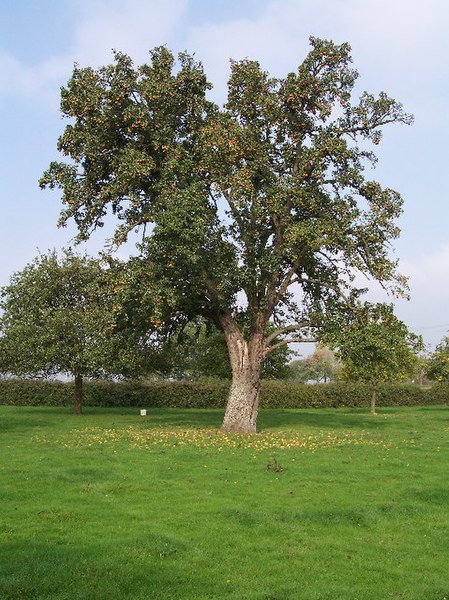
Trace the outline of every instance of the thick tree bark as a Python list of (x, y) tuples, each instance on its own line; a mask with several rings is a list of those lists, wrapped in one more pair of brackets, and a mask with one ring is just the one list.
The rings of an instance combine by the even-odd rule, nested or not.
[(264, 357), (265, 342), (263, 333), (254, 333), (249, 340), (245, 340), (237, 325), (229, 319), (223, 318), (222, 324), (226, 339), (232, 372), (232, 380), (226, 408), (225, 415), (221, 430), (227, 432), (245, 433), (246, 434), (255, 433), (259, 406), (261, 365)]
[(377, 389), (375, 388), (372, 389), (371, 400), (370, 414), (375, 415), (377, 414), (376, 411), (377, 393)]
[(83, 383), (83, 376), (75, 374), (75, 387), (74, 406), (74, 410), (75, 414), (82, 414), (82, 405)]

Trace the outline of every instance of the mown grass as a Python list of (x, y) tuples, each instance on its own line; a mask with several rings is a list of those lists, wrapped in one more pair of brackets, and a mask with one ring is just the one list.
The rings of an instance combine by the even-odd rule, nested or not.
[(376, 418), (361, 410), (264, 410), (259, 421), (263, 432), (254, 437), (218, 435), (217, 430), (223, 413), (212, 410), (151, 410), (145, 419), (136, 410), (88, 409), (83, 417), (72, 416), (65, 408), (0, 407), (0, 598), (4, 600), (151, 599), (202, 600), (220, 598), (239, 600), (389, 600), (442, 600), (449, 597), (449, 409), (444, 407), (382, 409)]

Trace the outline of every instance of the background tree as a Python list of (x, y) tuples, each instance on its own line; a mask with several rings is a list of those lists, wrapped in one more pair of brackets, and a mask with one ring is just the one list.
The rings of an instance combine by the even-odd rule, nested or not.
[(324, 383), (335, 380), (341, 369), (341, 367), (334, 354), (330, 349), (324, 346), (318, 345), (312, 354), (305, 358), (293, 361), (289, 366), (289, 377), (298, 381), (305, 383), (309, 381), (313, 381), (319, 383)]
[(429, 378), (427, 373), (429, 366), (429, 358), (425, 355), (421, 354), (416, 357), (415, 369), (412, 375), (412, 382), (416, 382), (419, 386), (424, 386), (429, 384)]
[(57, 145), (68, 161), (52, 163), (40, 181), (41, 187), (61, 188), (63, 207), (60, 225), (73, 217), (79, 229), (79, 239), (86, 239), (110, 211), (120, 220), (113, 240), (120, 244), (131, 230), (146, 227), (141, 249), (144, 266), (131, 262), (149, 283), (143, 299), (154, 309), (153, 324), (170, 329), (200, 315), (214, 322), (225, 334), (232, 372), (232, 381), (222, 430), (248, 432), (256, 431), (262, 363), (275, 349), (290, 342), (314, 339), (318, 331), (340, 310), (353, 286), (353, 273), (359, 271), (396, 291), (402, 283), (388, 254), (389, 242), (400, 233), (394, 222), (402, 210), (400, 194), (366, 178), (363, 168), (376, 162), (366, 143), (379, 144), (385, 124), (412, 122), (399, 104), (382, 92), (377, 96), (365, 93), (353, 103), (351, 97), (357, 74), (351, 67), (350, 46), (311, 38), (311, 50), (297, 70), (282, 78), (271, 78), (255, 60), (232, 61), (227, 103), (220, 108), (205, 97), (210, 87), (201, 65), (186, 54), (179, 55), (179, 66), (165, 47), (153, 50), (150, 64), (135, 68), (130, 58), (117, 52), (114, 64), (96, 70), (76, 67), (66, 88), (62, 90), (61, 111), (71, 119)]
[(0, 306), (3, 312), (0, 318), (0, 371), (22, 376), (46, 376), (65, 373), (74, 376), (75, 386), (74, 410), (81, 414), (83, 378), (135, 372), (140, 354), (123, 333), (116, 333), (114, 294), (111, 288), (109, 274), (98, 261), (91, 258), (78, 256), (67, 250), (60, 259), (55, 252), (38, 257), (22, 271), (13, 275), (8, 286), (2, 288)]
[(433, 381), (449, 381), (449, 337), (445, 336), (441, 342), (436, 347), (435, 351), (429, 356), (426, 367), (426, 374), (429, 379)]
[(291, 362), (289, 366), (289, 379), (295, 380), (297, 382), (305, 384), (313, 379), (309, 363), (307, 358), (300, 358)]
[(372, 390), (371, 401), (371, 413), (376, 415), (376, 406), (378, 387), (380, 383), (407, 379), (416, 369), (417, 353), (423, 349), (423, 342), (421, 337), (409, 332), (407, 326), (395, 316), (391, 305), (366, 303), (359, 306), (357, 310), (351, 313), (347, 324), (335, 328), (333, 338), (337, 351), (337, 356), (342, 363), (341, 377), (346, 380), (362, 382), (370, 385)]

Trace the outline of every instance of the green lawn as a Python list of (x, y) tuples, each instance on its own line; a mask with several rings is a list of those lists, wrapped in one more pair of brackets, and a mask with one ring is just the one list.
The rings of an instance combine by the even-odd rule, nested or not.
[(260, 416), (261, 434), (247, 438), (216, 434), (223, 413), (210, 410), (150, 410), (148, 417), (140, 417), (138, 410), (87, 409), (83, 417), (72, 416), (66, 408), (0, 407), (0, 599), (108, 600), (117, 599), (204, 600), (208, 599), (263, 600), (442, 600), (449, 597), (449, 407), (380, 409), (376, 418), (361, 410), (266, 410)]

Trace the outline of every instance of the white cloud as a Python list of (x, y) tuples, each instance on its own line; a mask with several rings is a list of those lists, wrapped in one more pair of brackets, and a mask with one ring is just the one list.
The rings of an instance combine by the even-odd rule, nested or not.
[(446, 295), (449, 296), (449, 244), (444, 244), (434, 251), (420, 257), (416, 261), (405, 260), (401, 261), (401, 268), (408, 276), (412, 278), (416, 285), (421, 287), (428, 286), (430, 281), (437, 280), (441, 286), (440, 292), (446, 289)]
[(139, 0), (95, 0), (90, 2), (78, 1), (75, 6), (78, 10), (78, 20), (73, 29), (73, 44), (68, 52), (51, 57), (35, 65), (25, 65), (8, 53), (0, 51), (0, 93), (24, 96), (55, 105), (59, 96), (59, 88), (69, 77), (75, 62), (83, 66), (89, 65), (98, 66), (111, 61), (113, 48), (128, 53), (139, 63), (148, 59), (148, 51), (155, 46), (171, 42), (187, 9), (187, 0), (171, 0), (167, 3)]
[(426, 344), (433, 348), (449, 330), (449, 244), (442, 244), (437, 249), (427, 252), (418, 254), (414, 259), (403, 259), (399, 261), (398, 272), (408, 278), (410, 299), (397, 299), (383, 289), (377, 281), (368, 279), (362, 274), (357, 275), (353, 285), (358, 288), (366, 288), (367, 292), (362, 299), (371, 302), (383, 302), (395, 305), (395, 314), (408, 325), (411, 331), (422, 335)]
[(216, 96), (224, 98), (229, 59), (256, 58), (269, 71), (280, 75), (297, 66), (307, 52), (309, 35), (330, 38), (337, 42), (349, 41), (352, 45), (355, 62), (363, 77), (362, 86), (376, 90), (385, 87), (393, 96), (414, 98), (421, 105), (432, 101), (428, 91), (427, 82), (449, 67), (446, 45), (446, 32), (449, 25), (449, 4), (444, 0), (394, 0), (272, 0), (262, 5), (251, 18), (229, 20), (221, 23), (203, 21), (203, 25), (196, 26), (188, 21), (188, 6), (197, 0), (171, 0), (165, 3), (148, 0), (72, 0), (76, 21), (68, 31), (73, 40), (71, 50), (32, 67), (25, 66), (7, 54), (0, 54), (0, 90), (33, 96), (51, 88), (58, 88), (70, 74), (74, 62), (98, 66), (111, 60), (111, 48), (128, 52), (136, 62), (146, 61), (150, 48), (165, 43), (187, 49), (204, 61), (209, 78), (216, 84)]
[(449, 244), (444, 244), (434, 251), (424, 254), (413, 260), (400, 260), (400, 271), (409, 277), (411, 301), (397, 303), (397, 312), (400, 317), (407, 322), (411, 329), (423, 335), (426, 341), (433, 346), (440, 341), (449, 328)]
[(205, 24), (192, 29), (188, 37), (187, 47), (194, 50), (205, 65), (208, 76), (214, 84), (216, 98), (222, 100), (225, 96), (227, 78), (229, 70), (229, 59), (239, 60), (244, 58), (257, 59), (263, 68), (277, 75), (284, 74), (285, 70), (294, 68), (307, 51), (310, 32), (292, 13), (292, 2), (289, 0), (283, 3), (283, 9), (279, 11), (278, 2), (272, 2), (252, 19), (240, 19), (219, 24)]
[[(209, 68), (213, 78), (218, 78), (228, 71), (228, 59), (254, 58), (260, 61), (263, 67), (274, 73), (283, 74), (286, 70), (293, 69), (301, 62), (308, 48), (308, 39), (310, 35), (332, 39), (337, 43), (347, 41), (352, 45), (355, 67), (361, 71), (363, 88), (374, 86), (374, 91), (385, 87), (392, 95), (401, 97), (404, 91), (419, 97), (428, 95), (426, 83), (449, 66), (446, 44), (447, 29), (449, 25), (449, 4), (444, 0), (430, 0), (426, 4), (416, 0), (363, 0), (273, 0), (252, 18), (240, 19), (219, 24), (204, 24), (191, 30), (188, 47), (195, 50)], [(223, 95), (224, 85), (221, 81), (219, 94)], [(370, 73), (370, 82), (366, 73)]]
[(403, 80), (406, 73), (416, 74), (410, 83), (422, 85), (416, 76), (419, 72), (426, 76), (434, 76), (442, 66), (448, 67), (446, 47), (446, 33), (449, 22), (449, 4), (444, 0), (430, 0), (424, 4), (421, 0), (368, 0), (361, 2), (354, 0), (342, 0), (341, 4), (344, 10), (345, 25), (341, 28), (349, 34), (366, 61), (379, 65), (379, 70), (388, 73), (393, 69), (401, 74)]
[(5, 52), (0, 52), (0, 93), (14, 92), (23, 95), (32, 95), (39, 87), (38, 77), (35, 69), (24, 66), (17, 59)]
[(185, 15), (187, 8), (187, 0), (171, 0), (165, 3), (153, 1), (131, 0), (111, 1), (97, 0), (81, 3), (81, 20), (75, 32), (75, 45), (71, 55), (81, 64), (98, 65), (110, 61), (113, 48), (130, 54), (136, 62), (147, 61), (149, 50), (158, 45), (162, 45), (171, 41), (177, 28)]

